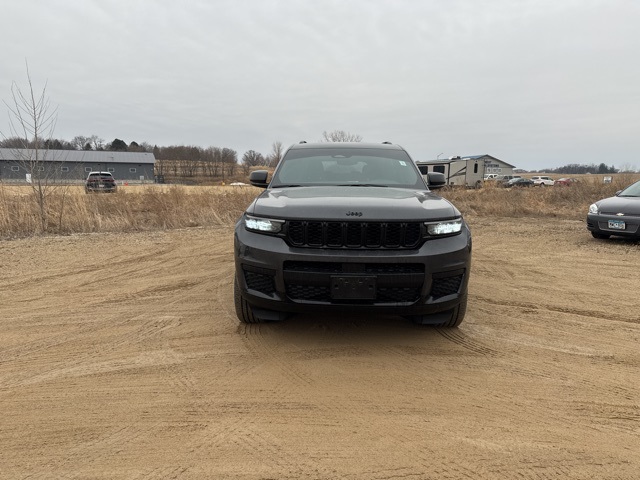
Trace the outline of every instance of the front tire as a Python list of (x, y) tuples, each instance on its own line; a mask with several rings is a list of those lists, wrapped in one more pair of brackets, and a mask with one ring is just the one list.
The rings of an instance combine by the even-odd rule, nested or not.
[(438, 327), (455, 328), (461, 324), (465, 316), (467, 308), (467, 294), (465, 294), (458, 305), (450, 311), (429, 315), (420, 315), (407, 317), (415, 324), (420, 325), (430, 325)]
[(234, 302), (235, 306), (236, 314), (241, 323), (250, 324), (259, 323), (261, 320), (253, 314), (250, 304), (242, 297), (238, 283), (237, 278), (234, 278)]

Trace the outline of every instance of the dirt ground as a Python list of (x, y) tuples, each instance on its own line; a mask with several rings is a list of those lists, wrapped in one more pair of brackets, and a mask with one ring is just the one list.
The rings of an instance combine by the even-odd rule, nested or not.
[(131, 234), (101, 234), (0, 241), (0, 477), (11, 479), (146, 479), (165, 478), (188, 479), (640, 479), (640, 243), (593, 240), (580, 220), (470, 218), (475, 243), (468, 315), (459, 329), (419, 328), (398, 317), (296, 316), (283, 323), (243, 326), (235, 318), (232, 295), (232, 227)]

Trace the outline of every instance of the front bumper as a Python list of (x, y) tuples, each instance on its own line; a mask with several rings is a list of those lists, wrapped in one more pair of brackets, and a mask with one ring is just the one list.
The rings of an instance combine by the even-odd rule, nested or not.
[[(240, 224), (236, 228), (234, 241), (236, 276), (240, 293), (251, 306), (259, 309), (294, 313), (327, 311), (372, 312), (399, 315), (422, 315), (448, 311), (463, 301), (467, 292), (471, 262), (472, 241), (468, 228), (465, 224), (460, 235), (428, 240), (419, 248), (407, 250), (375, 249), (337, 249), (290, 247), (282, 238), (248, 231)], [(362, 283), (354, 292), (335, 293), (345, 283)]]
[[(590, 214), (587, 215), (587, 229), (592, 232), (599, 234), (608, 235), (619, 236), (631, 238), (640, 238), (640, 217), (610, 215), (602, 214)], [(624, 222), (624, 229), (609, 228), (609, 221), (620, 222)]]
[(107, 185), (87, 184), (89, 185), (85, 185), (85, 190), (88, 192), (109, 192), (109, 193), (118, 191), (117, 190), (117, 186), (115, 185)]

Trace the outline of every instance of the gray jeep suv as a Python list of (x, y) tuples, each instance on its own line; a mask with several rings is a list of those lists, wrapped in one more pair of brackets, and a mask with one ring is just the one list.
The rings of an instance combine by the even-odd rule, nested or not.
[(433, 189), (444, 185), (444, 175), (431, 172), (424, 178), (407, 152), (397, 144), (325, 143), (303, 143), (289, 147), (268, 182), (268, 171), (253, 171), (250, 177), (251, 184), (266, 189), (251, 204), (235, 226), (235, 266), (234, 297), (237, 316), (244, 323), (285, 319), (290, 313), (323, 312), (333, 314), (348, 312), (400, 315), (417, 323), (456, 327), (462, 322), (466, 311), (472, 247), (471, 234), (459, 211), (450, 202), (430, 192), (427, 182)]

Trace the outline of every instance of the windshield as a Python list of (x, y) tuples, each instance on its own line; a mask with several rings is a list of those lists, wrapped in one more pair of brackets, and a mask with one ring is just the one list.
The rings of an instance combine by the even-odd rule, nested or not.
[(631, 197), (640, 197), (640, 181), (638, 181), (620, 192), (618, 196)]
[(280, 162), (271, 182), (271, 187), (328, 185), (369, 186), (396, 187), (426, 189), (425, 184), (414, 163), (404, 150), (365, 148), (305, 148), (290, 150)]

